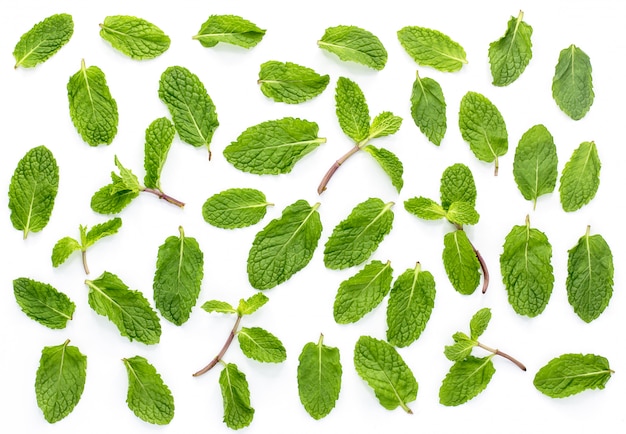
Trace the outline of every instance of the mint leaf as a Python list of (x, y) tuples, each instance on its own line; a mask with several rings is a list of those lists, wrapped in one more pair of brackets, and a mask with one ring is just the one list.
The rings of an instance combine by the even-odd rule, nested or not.
[[(84, 226), (85, 236), (84, 247), (87, 248), (91, 247), (93, 244), (103, 238), (117, 233), (122, 224), (122, 220), (118, 217), (99, 224), (94, 225), (88, 232)], [(81, 228), (81, 233), (83, 231)]]
[(608, 305), (613, 293), (614, 273), (613, 255), (609, 246), (600, 234), (590, 235), (590, 227), (587, 225), (587, 230), (574, 247), (568, 251), (568, 260), (566, 286), (569, 302), (578, 316), (583, 320), (588, 323), (599, 317)]
[(257, 223), (265, 216), (268, 206), (273, 205), (268, 203), (265, 196), (261, 191), (250, 188), (231, 188), (216, 194), (207, 199), (202, 208), (202, 214), (205, 221), (213, 226), (226, 229), (230, 229), (247, 227)]
[(588, 203), (594, 198), (599, 186), (600, 178), (601, 163), (598, 154), (597, 148), (594, 142), (583, 142), (572, 154), (571, 158), (565, 165), (561, 174), (559, 191), (561, 204), (565, 212), (572, 212), (578, 210)]
[(155, 58), (161, 55), (169, 48), (171, 40), (160, 28), (144, 19), (131, 16), (116, 15), (106, 17), (100, 27), (100, 36), (111, 44), (113, 48), (134, 59), (142, 60)]
[(275, 336), (269, 332), (261, 328), (257, 327), (250, 328), (242, 327), (239, 331), (237, 335), (240, 347), (245, 356), (260, 362), (271, 363), (280, 363), (286, 360), (286, 351), (281, 341)]
[(220, 372), (219, 383), (223, 400), (224, 416), (224, 422), (230, 429), (240, 429), (246, 427), (252, 422), (255, 410), (251, 407), (250, 398), (249, 386), (245, 375), (239, 370), (235, 364), (229, 363), (224, 365), (224, 369)]
[(378, 247), (384, 238), (391, 230), (394, 217), (392, 210), (393, 202), (385, 203), (379, 198), (370, 198), (356, 206), (347, 217), (336, 226), (325, 245), (324, 256), (324, 262), (327, 268), (334, 269), (343, 269), (360, 264), (367, 260)]
[(62, 329), (66, 327), (67, 321), (72, 319), (73, 314), (75, 310), (75, 305), (65, 294), (60, 292), (50, 285), (27, 278), (18, 278), (13, 281), (13, 289), (15, 298), (22, 311), (30, 318), (51, 329)]
[(289, 104), (298, 104), (313, 98), (323, 92), (326, 88), (330, 80), (329, 75), (321, 75), (310, 68), (290, 62), (269, 61), (262, 64), (260, 68), (258, 83), (263, 94), (277, 102), (283, 102)]
[(269, 301), (268, 297), (261, 293), (257, 293), (247, 299), (241, 299), (238, 306), (236, 310), (237, 314), (241, 316), (249, 315), (253, 313), (264, 305)]
[(386, 50), (378, 37), (366, 30), (355, 26), (349, 26), (342, 25), (334, 27), (330, 27), (326, 29), (324, 34), (318, 42), (319, 47), (336, 55), (343, 61), (355, 62), (376, 70), (382, 70), (386, 64), (388, 55)]
[(446, 168), (442, 174), (440, 185), (440, 195), (442, 207), (447, 211), (453, 202), (465, 202), (474, 206), (476, 201), (477, 193), (475, 182), (471, 170), (465, 165), (461, 163), (456, 163)]
[(247, 267), (248, 278), (251, 285), (257, 289), (270, 289), (287, 280), (294, 274), (306, 266), (310, 261), (317, 246), (322, 230), (322, 225), (318, 211), (319, 203), (311, 207), (305, 200), (299, 200), (284, 209), (280, 218), (272, 220), (256, 235), (248, 256)]
[(402, 123), (402, 118), (393, 114), (393, 113), (387, 111), (381, 113), (374, 118), (369, 129), (369, 139), (387, 136), (395, 134), (400, 128)]
[(39, 146), (29, 150), (18, 163), (10, 182), (9, 191), (9, 200), (8, 205), (11, 212), (10, 218), (14, 228), (23, 231), (23, 237), (25, 240), (30, 232), (40, 232), (48, 223), (51, 215), (58, 190), (59, 178), (59, 169), (52, 153), (44, 146)]
[(483, 334), (487, 327), (491, 319), (491, 310), (488, 308), (482, 308), (474, 314), (470, 322), (470, 331), (471, 339), (475, 341)]
[(446, 217), (451, 223), (459, 225), (463, 225), (467, 224), (472, 225), (477, 224), (479, 220), (479, 214), (474, 208), (472, 204), (465, 202), (454, 202), (450, 204), (450, 205), (446, 213)]
[(368, 145), (363, 148), (363, 150), (369, 153), (379, 164), (385, 172), (390, 177), (392, 184), (396, 189), (399, 194), (403, 186), (403, 167), (402, 163), (395, 154), (383, 148), (377, 148), (372, 145)]
[(173, 66), (168, 68), (162, 73), (159, 83), (158, 96), (166, 105), (172, 117), (174, 125), (181, 140), (195, 147), (206, 146), (210, 153), (210, 145), (214, 132), (219, 125), (216, 108), (204, 85), (197, 76), (184, 67), (178, 66)]
[(129, 407), (137, 417), (149, 423), (160, 425), (168, 425), (174, 416), (174, 400), (171, 391), (163, 381), (160, 375), (154, 367), (144, 357), (138, 356), (122, 359), (127, 371), (128, 377), (128, 388), (126, 401)]
[(154, 296), (156, 307), (164, 318), (177, 325), (181, 325), (188, 320), (192, 309), (196, 304), (200, 292), (202, 280), (204, 274), (203, 270), (204, 264), (203, 254), (196, 239), (186, 236), (182, 227), (179, 227), (179, 236), (169, 236), (159, 248), (153, 284)]
[(610, 369), (608, 360), (601, 356), (590, 354), (565, 354), (553, 359), (540, 369), (536, 374), (533, 381), (534, 386), (542, 393), (553, 398), (562, 398), (577, 394), (589, 389), (603, 389), (614, 372)]
[(318, 137), (319, 129), (315, 122), (289, 117), (276, 120), (266, 121), (248, 128), (240, 134), (238, 138), (224, 149), (223, 153), (226, 160), (238, 169), (247, 172), (257, 174), (285, 174), (291, 172), (295, 164), (306, 155), (316, 149), (320, 144), (325, 143), (327, 139)]
[(79, 242), (74, 239), (70, 237), (65, 237), (57, 241), (57, 242), (53, 248), (51, 258), (53, 267), (57, 267), (66, 261), (69, 256), (76, 250), (81, 250), (81, 246)]
[(561, 110), (574, 120), (579, 120), (583, 118), (589, 110), (594, 100), (594, 95), (592, 77), (592, 68), (589, 56), (578, 47), (572, 44), (560, 52), (558, 62), (556, 66), (552, 84), (552, 94), (555, 101)]
[(152, 188), (161, 189), (160, 180), (161, 173), (174, 138), (176, 130), (173, 124), (167, 118), (163, 117), (153, 121), (146, 130), (145, 134), (144, 157), (144, 164), (145, 172), (144, 183), (147, 188)]
[(413, 84), (410, 101), (411, 105), (411, 114), (415, 124), (426, 137), (434, 144), (438, 146), (441, 144), (447, 128), (446, 105), (443, 93), (441, 87), (438, 82), (433, 79), (427, 77), (421, 78), (416, 71), (416, 78)]
[(522, 20), (524, 15), (521, 10), (517, 18), (513, 17), (509, 20), (505, 34), (499, 40), (492, 42), (489, 46), (489, 59), (494, 86), (507, 86), (516, 80), (524, 71), (532, 57), (532, 44), (531, 39), (533, 28)]
[(361, 336), (355, 345), (354, 354), (354, 365), (357, 372), (362, 379), (366, 381), (373, 390), (381, 405), (391, 411), (399, 406), (409, 413), (413, 413), (406, 404), (415, 400), (418, 392), (418, 384), (413, 374), (396, 349), (386, 342), (367, 336)]
[(516, 149), (513, 165), (513, 173), (518, 188), (525, 199), (532, 201), (535, 208), (539, 196), (553, 192), (556, 185), (558, 160), (555, 143), (552, 136), (544, 125), (535, 125), (526, 132), (520, 140)]
[(317, 343), (309, 342), (303, 348), (299, 358), (299, 364), (297, 370), (298, 389), (301, 402), (308, 414), (316, 420), (322, 419), (330, 413), (335, 406), (341, 389), (342, 369), (339, 348), (330, 347), (323, 344), (323, 334)]
[(505, 239), (500, 260), (502, 279), (508, 294), (509, 303), (518, 314), (534, 317), (540, 314), (545, 308), (550, 298), (554, 283), (554, 276), (551, 262), (552, 248), (546, 235), (537, 229), (531, 228), (528, 216), (524, 226), (514, 226)]
[(253, 23), (239, 16), (231, 15), (211, 15), (202, 25), (200, 29), (193, 39), (197, 40), (205, 47), (214, 47), (220, 42), (239, 46), (248, 49), (254, 47), (261, 41), (264, 36), (266, 31), (260, 28)]
[(447, 359), (454, 362), (464, 360), (470, 355), (474, 347), (478, 345), (478, 342), (472, 339), (464, 333), (460, 332), (456, 332), (452, 337), (453, 337), (454, 344), (449, 346), (445, 346), (444, 350), (444, 354)]
[(391, 288), (392, 276), (393, 271), (390, 262), (383, 263), (379, 261), (372, 261), (356, 274), (341, 283), (335, 298), (333, 309), (333, 313), (335, 321), (340, 324), (355, 323), (380, 304)]
[(13, 54), (16, 61), (15, 67), (31, 68), (47, 60), (62, 48), (70, 39), (73, 34), (74, 26), (72, 16), (68, 14), (63, 13), (51, 15), (33, 26), (30, 30), (23, 34), (14, 49)]
[(458, 230), (448, 233), (444, 237), (444, 247), (442, 255), (445, 271), (454, 289), (461, 294), (469, 295), (473, 294), (480, 282), (480, 264), (473, 248), (466, 234), (463, 230)]
[(55, 423), (69, 415), (78, 403), (83, 393), (86, 376), (87, 359), (77, 347), (68, 345), (70, 341), (66, 340), (63, 344), (56, 346), (48, 346), (43, 348), (35, 381), (35, 388), (37, 403), (48, 423)]
[(397, 278), (391, 289), (387, 310), (387, 330), (386, 334), (387, 340), (390, 344), (399, 347), (406, 347), (418, 339), (424, 330), (434, 308), (435, 292), (435, 281), (433, 276), (430, 272), (422, 270), (421, 264), (417, 263), (414, 269), (408, 269)]
[(134, 189), (128, 189), (124, 183), (123, 179), (118, 175), (113, 172), (111, 173), (112, 183), (105, 185), (92, 196), (90, 204), (92, 210), (101, 214), (116, 214), (120, 212), (139, 195), (139, 191)]
[(484, 96), (478, 93), (469, 91), (465, 94), (461, 101), (459, 115), (459, 126), (463, 139), (469, 143), (471, 150), (479, 160), (487, 162), (495, 162), (495, 168), (494, 175), (497, 175), (499, 166), (498, 157), (505, 155), (508, 149), (508, 134), (504, 120), (498, 109)]
[(446, 215), (446, 210), (440, 205), (431, 199), (423, 197), (416, 197), (405, 200), (404, 204), (405, 210), (421, 219), (428, 220), (438, 220), (444, 218)]
[(230, 304), (226, 302), (222, 301), (215, 300), (211, 300), (204, 303), (201, 307), (204, 310), (209, 313), (216, 312), (218, 313), (233, 314), (237, 313), (237, 310)]
[(473, 356), (469, 356), (465, 359), (455, 362), (442, 382), (439, 393), (439, 400), (442, 405), (449, 406), (457, 406), (465, 403), (481, 393), (487, 386), (495, 372), (492, 360), (493, 355), (482, 358), (477, 358)]
[(89, 289), (88, 300), (90, 306), (97, 313), (106, 317), (115, 324), (122, 336), (128, 337), (131, 341), (136, 340), (145, 344), (155, 344), (159, 342), (161, 333), (161, 327), (158, 317), (141, 292), (129, 289), (116, 275), (105, 271), (100, 277), (94, 280), (86, 280), (85, 283)]
[(459, 71), (463, 65), (467, 63), (466, 54), (462, 46), (453, 40), (448, 36), (436, 30), (415, 26), (406, 26), (398, 31), (397, 34), (400, 44), (413, 59), (419, 65), (432, 67), (440, 71), (449, 72)]
[(104, 72), (97, 66), (86, 67), (84, 60), (81, 60), (81, 69), (69, 78), (67, 87), (70, 115), (74, 126), (85, 142), (91, 146), (97, 146), (103, 144), (110, 145), (117, 133), (119, 118), (116, 100), (111, 95)]
[(361, 142), (369, 138), (370, 132), (370, 120), (369, 109), (363, 93), (358, 84), (346, 77), (340, 77), (337, 82), (335, 91), (336, 113), (342, 131), (356, 142)]

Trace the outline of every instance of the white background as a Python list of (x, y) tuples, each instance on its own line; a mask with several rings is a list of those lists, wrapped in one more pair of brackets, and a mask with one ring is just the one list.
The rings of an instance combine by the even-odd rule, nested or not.
[[(408, 432), (447, 433), (466, 428), (484, 433), (569, 432), (625, 432), (626, 356), (623, 337), (626, 321), (623, 268), (626, 253), (620, 223), (623, 212), (624, 170), (624, 3), (620, 1), (495, 1), (385, 2), (172, 1), (38, 1), (4, 2), (0, 8), (0, 98), (2, 109), (0, 184), (6, 193), (16, 164), (30, 148), (43, 144), (52, 151), (60, 167), (60, 186), (51, 220), (43, 232), (30, 234), (26, 240), (10, 224), (7, 193), (2, 194), (0, 300), (0, 431), (16, 433), (143, 432), (182, 433), (231, 432), (223, 423), (218, 369), (196, 379), (190, 375), (216, 356), (233, 324), (233, 317), (203, 312), (198, 306), (211, 298), (235, 303), (256, 293), (246, 278), (247, 252), (256, 233), (298, 198), (318, 203), (324, 230), (312, 262), (287, 282), (265, 293), (271, 301), (253, 316), (244, 319), (243, 325), (264, 327), (284, 341), (288, 361), (277, 366), (246, 360), (235, 341), (225, 358), (246, 373), (256, 414), (247, 432), (271, 433)], [(55, 270), (49, 261), (53, 244), (64, 236), (78, 237), (78, 224), (93, 226), (109, 218), (90, 211), (90, 195), (109, 181), (115, 154), (143, 180), (144, 131), (154, 118), (170, 115), (157, 95), (159, 75), (171, 65), (183, 65), (200, 77), (217, 107), (220, 124), (212, 140), (213, 161), (207, 161), (207, 152), (175, 140), (160, 180), (165, 192), (187, 203), (184, 211), (144, 193), (119, 214), (124, 223), (119, 233), (95, 245), (88, 253), (92, 280), (108, 270), (152, 301), (152, 284), (158, 247), (182, 225), (188, 236), (197, 238), (205, 257), (205, 274), (199, 299), (189, 321), (179, 328), (163, 319), (161, 343), (150, 347), (121, 337), (113, 324), (90, 309), (79, 253)], [(331, 308), (339, 284), (362, 268), (334, 271), (323, 268), (323, 245), (335, 226), (357, 204), (370, 197), (396, 202), (394, 228), (371, 258), (391, 261), (395, 277), (418, 261), (435, 276), (437, 293), (433, 315), (418, 342), (399, 350), (420, 385), (412, 415), (384, 409), (354, 370), (351, 352), (361, 334), (384, 339), (386, 302), (355, 325), (336, 325)], [(459, 161), (471, 167), (477, 186), (480, 221), (467, 232), (488, 263), (492, 283), (486, 295), (461, 296), (451, 288), (441, 262), (442, 238), (452, 228), (445, 221), (424, 222), (405, 212), (402, 202), (416, 195), (439, 199), (439, 180), (444, 168)], [(542, 122), (554, 136), (561, 170), (581, 141), (596, 141), (602, 165), (600, 189), (591, 203), (573, 214), (562, 211), (557, 191), (539, 199), (536, 210), (521, 196), (512, 177), (512, 163), (516, 145), (525, 131)], [(448, 132), (439, 148), (428, 142), (411, 120), (409, 97), (418, 67), (400, 46), (395, 32), (408, 24), (442, 30), (465, 48), (469, 63), (458, 73), (445, 73), (419, 66), (420, 75), (440, 82), (448, 105)], [(399, 195), (373, 159), (364, 153), (353, 156), (337, 173), (321, 197), (315, 189), (328, 167), (353, 145), (338, 127), (334, 106), (334, 86), (341, 75), (360, 84), (373, 116), (385, 110), (405, 118), (399, 133), (373, 143), (395, 152), (404, 163), (404, 187)], [(327, 142), (298, 163), (291, 175), (257, 176), (238, 171), (223, 159), (222, 150), (250, 125), (290, 115), (317, 122)], [(521, 317), (509, 306), (498, 266), (504, 238), (514, 225), (523, 225), (527, 214), (532, 226), (546, 233), (553, 247), (554, 291), (546, 310), (536, 319)], [(491, 307), (493, 318), (481, 341), (518, 357), (529, 369), (525, 373), (504, 359), (494, 358), (496, 373), (485, 391), (467, 404), (451, 409), (438, 404), (439, 385), (451, 365), (442, 353), (455, 331), (467, 331), (470, 317), (481, 307)], [(588, 325), (578, 318), (568, 303), (565, 288), (567, 254), (588, 226), (605, 238), (613, 250), (616, 272), (613, 298), (602, 316)], [(79, 403), (70, 416), (50, 426), (35, 403), (34, 380), (42, 347), (60, 344), (69, 338), (88, 358), (86, 387)], [(80, 67), (81, 59), (102, 69), (119, 108), (119, 132), (110, 146), (91, 148), (80, 139), (69, 118), (66, 83)], [(305, 343), (316, 340), (323, 332), (326, 345), (339, 347), (344, 371), (341, 393), (335, 409), (324, 419), (315, 422), (299, 403), (296, 379), (298, 356)], [(483, 93), (499, 108), (507, 124), (510, 151), (500, 159), (500, 176), (493, 177), (493, 165), (477, 161), (459, 134), (457, 113), (461, 97), (469, 90)], [(569, 352), (602, 354), (616, 371), (606, 388), (555, 401), (539, 393), (531, 383), (536, 371), (554, 357)], [(127, 377), (121, 358), (142, 355), (155, 366), (173, 392), (176, 408), (174, 420), (166, 427), (151, 426), (134, 416), (125, 403)], [(586, 118), (575, 122), (560, 111), (551, 97), (551, 81), (560, 50), (574, 43), (591, 57), (596, 98)], [(291, 61), (330, 75), (331, 81), (324, 94), (300, 106), (276, 103), (263, 96), (256, 83), (260, 64), (268, 60)], [(158, 25), (173, 39), (169, 50), (156, 60), (134, 61), (113, 50), (99, 35), (99, 24), (107, 15), (137, 15)], [(275, 205), (258, 226), (230, 231), (214, 228), (203, 221), (200, 207), (209, 196), (230, 187), (259, 187)], [(533, 30), (533, 57), (522, 77), (504, 89), (491, 85), (487, 52), (489, 43), (503, 36), (507, 21), (522, 9)], [(45, 282), (66, 293), (78, 305), (73, 319), (64, 330), (49, 330), (25, 316), (14, 301), (12, 281), (21, 276)], [(74, 37), (53, 58), (31, 70), (14, 69), (13, 49), (22, 34), (43, 18), (61, 11), (72, 14), (75, 24)], [(390, 58), (382, 72), (343, 62), (315, 45), (327, 27), (343, 24), (362, 27), (379, 36)], [(260, 45), (250, 50), (223, 45), (208, 49), (191, 39), (210, 14), (237, 14), (268, 30)]]

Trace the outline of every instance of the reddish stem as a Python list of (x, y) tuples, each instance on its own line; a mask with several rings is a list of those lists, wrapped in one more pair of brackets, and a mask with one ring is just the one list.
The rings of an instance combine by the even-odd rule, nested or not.
[(351, 156), (357, 152), (362, 148), (357, 144), (352, 148), (332, 165), (323, 178), (318, 187), (317, 192), (321, 195), (326, 189), (328, 183), (334, 174), (341, 165)]
[(218, 354), (205, 367), (193, 374), (194, 378), (207, 372), (220, 362), (230, 346), (237, 332), (242, 316), (238, 314), (235, 324), (228, 337), (224, 345)]
[(143, 191), (154, 194), (155, 195), (160, 199), (162, 199), (183, 209), (185, 205), (186, 204), (164, 193), (160, 190), (159, 189), (145, 188)]

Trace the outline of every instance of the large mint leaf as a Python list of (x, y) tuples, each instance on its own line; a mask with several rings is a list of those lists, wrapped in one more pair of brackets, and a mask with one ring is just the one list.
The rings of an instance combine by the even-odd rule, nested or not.
[(128, 377), (128, 388), (126, 401), (129, 407), (137, 417), (149, 423), (160, 425), (165, 425), (170, 423), (174, 416), (174, 400), (171, 392), (169, 388), (164, 382), (154, 366), (149, 363), (148, 360), (140, 356), (134, 356), (134, 357), (122, 359), (127, 371)]
[(369, 109), (363, 93), (358, 84), (346, 77), (340, 77), (337, 82), (335, 91), (336, 113), (342, 131), (356, 142), (361, 142), (368, 138), (370, 133), (370, 118)]
[(461, 45), (454, 41), (448, 36), (436, 30), (415, 26), (408, 26), (399, 30), (397, 34), (399, 41), (408, 54), (420, 65), (429, 66), (441, 71), (450, 72), (458, 71), (467, 63), (465, 51)]
[(69, 41), (73, 34), (74, 26), (72, 16), (68, 14), (63, 13), (49, 16), (40, 22), (34, 25), (30, 30), (23, 34), (14, 49), (13, 54), (16, 61), (15, 67), (31, 68), (46, 61), (63, 47)]
[(251, 407), (249, 386), (245, 374), (242, 373), (234, 363), (226, 363), (220, 374), (219, 383), (223, 400), (224, 416), (224, 423), (231, 429), (240, 429), (248, 426), (252, 422), (255, 410)]
[(327, 28), (323, 36), (318, 42), (319, 47), (332, 53), (338, 56), (341, 60), (359, 63), (377, 70), (382, 70), (386, 64), (388, 55), (386, 50), (378, 37), (366, 30), (355, 26), (341, 26), (331, 27)]
[(579, 120), (583, 118), (589, 110), (594, 100), (594, 94), (592, 78), (592, 69), (589, 56), (582, 50), (578, 47), (572, 44), (567, 48), (563, 49), (560, 53), (552, 84), (552, 94), (554, 99), (561, 110), (574, 120)]
[(27, 316), (45, 326), (54, 329), (61, 329), (66, 327), (67, 321), (72, 319), (73, 314), (75, 310), (75, 305), (66, 295), (50, 285), (27, 278), (18, 278), (13, 281), (13, 288), (16, 301), (22, 310)]
[(169, 48), (171, 40), (161, 29), (152, 23), (144, 19), (132, 16), (118, 15), (106, 17), (100, 27), (100, 36), (111, 44), (113, 48), (118, 50), (131, 58), (140, 60), (156, 58), (165, 52)]
[(614, 372), (610, 369), (608, 360), (604, 357), (592, 354), (565, 354), (553, 359), (540, 369), (536, 374), (534, 378), (533, 383), (540, 392), (552, 398), (562, 398), (577, 394), (589, 389), (603, 389)]
[(499, 40), (492, 42), (489, 46), (489, 60), (494, 86), (507, 86), (516, 80), (524, 71), (532, 57), (532, 44), (531, 39), (533, 28), (522, 20), (524, 15), (521, 10), (517, 18), (513, 17), (509, 20), (505, 34)]

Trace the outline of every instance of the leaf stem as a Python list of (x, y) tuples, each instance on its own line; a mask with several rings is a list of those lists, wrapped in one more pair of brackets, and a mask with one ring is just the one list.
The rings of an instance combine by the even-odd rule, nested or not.
[(205, 367), (193, 374), (194, 378), (207, 372), (213, 368), (216, 364), (220, 362), (230, 346), (237, 332), (242, 316), (243, 315), (238, 315), (235, 324), (228, 337), (225, 343), (220, 351)]
[(82, 261), (85, 273), (88, 275), (90, 274), (89, 268), (87, 263), (86, 250), (82, 250)]
[(321, 195), (326, 189), (328, 183), (334, 174), (341, 165), (350, 157), (361, 149), (360, 144), (357, 144), (353, 147), (345, 154), (332, 165), (323, 178), (321, 182), (318, 187), (317, 192)]
[(512, 362), (522, 370), (525, 371), (527, 370), (525, 366), (521, 362), (509, 355), (497, 349), (494, 349), (485, 345), (484, 345), (479, 342), (477, 342), (477, 346), (495, 354), (505, 358)]
[[(485, 294), (488, 288), (490, 279), (488, 269), (486, 263), (484, 259), (480, 253), (476, 248), (468, 237), (468, 240), (475, 254), (475, 255), (479, 262), (483, 276), (483, 282), (482, 293)], [(455, 227), (459, 230), (464, 230), (462, 225), (454, 223)]]
[(148, 188), (144, 188), (143, 191), (154, 194), (155, 195), (160, 199), (162, 199), (183, 209), (185, 205), (186, 204), (164, 193), (160, 190), (158, 189)]

